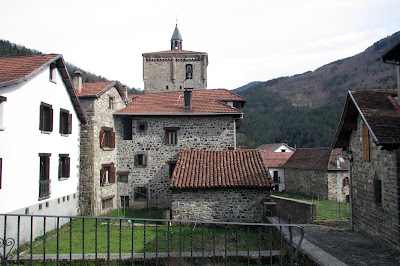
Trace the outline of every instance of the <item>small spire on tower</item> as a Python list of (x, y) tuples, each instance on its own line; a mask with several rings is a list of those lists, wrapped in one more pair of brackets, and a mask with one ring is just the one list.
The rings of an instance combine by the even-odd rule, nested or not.
[[(176, 26), (173, 34), (171, 40), (171, 50), (182, 50), (182, 41), (183, 41), (178, 28), (177, 24), (176, 22)], [(177, 23), (177, 20), (176, 21)]]

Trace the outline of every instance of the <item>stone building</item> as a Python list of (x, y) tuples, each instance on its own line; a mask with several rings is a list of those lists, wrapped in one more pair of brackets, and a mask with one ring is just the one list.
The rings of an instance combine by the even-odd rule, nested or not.
[(400, 155), (399, 151), (400, 143), (400, 107), (396, 99), (398, 94), (394, 91), (356, 91), (348, 93), (344, 111), (335, 137), (332, 146), (336, 148), (343, 148), (350, 153), (352, 160), (351, 172), (352, 200), (352, 219), (355, 230), (363, 232), (392, 247), (400, 248), (399, 205), (400, 185), (399, 169)]
[(116, 132), (117, 160), (118, 171), (125, 173), (124, 179), (126, 184), (122, 184), (121, 188), (129, 200), (129, 206), (136, 207), (148, 207), (171, 208), (170, 180), (181, 149), (208, 150), (236, 150), (236, 131), (243, 114), (241, 110), (232, 105), (243, 107), (246, 99), (227, 90), (217, 89), (219, 90), (199, 90), (180, 92), (174, 92), (134, 95), (126, 108), (115, 112), (114, 116)]
[(186, 220), (228, 221), (243, 222), (262, 222), (263, 209), (262, 208), (264, 202), (269, 197), (270, 191), (274, 185), (269, 173), (268, 169), (264, 164), (259, 150), (182, 150), (179, 155), (177, 164), (171, 180), (172, 200), (172, 219)]
[(76, 73), (73, 80), (78, 96), (87, 118), (87, 124), (81, 127), (81, 155), (80, 169), (81, 173), (80, 184), (80, 211), (85, 214), (98, 215), (117, 207), (117, 199), (117, 181), (116, 177), (117, 173), (117, 151), (115, 143), (116, 129), (113, 115), (115, 111), (125, 108), (128, 100), (118, 81), (112, 81), (82, 84), (82, 77), (80, 73)]
[(144, 91), (146, 93), (181, 91), (185, 89), (190, 89), (199, 90), (207, 88), (207, 75), (208, 57), (207, 53), (182, 50), (182, 43), (183, 41), (177, 26), (176, 25), (171, 41), (171, 50), (157, 52), (145, 53), (143, 55), (143, 69)]
[(341, 155), (340, 149), (322, 148), (298, 148), (283, 166), (285, 173), (285, 186), (286, 192), (316, 199), (329, 200), (336, 200), (341, 202), (348, 201), (349, 194), (348, 171), (348, 160)]

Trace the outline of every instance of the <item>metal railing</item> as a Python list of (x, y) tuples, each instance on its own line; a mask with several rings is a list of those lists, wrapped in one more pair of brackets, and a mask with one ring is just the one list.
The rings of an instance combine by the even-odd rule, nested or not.
[(72, 264), (83, 264), (88, 263), (101, 264), (164, 265), (241, 265), (245, 264), (280, 265), (295, 265), (298, 257), (299, 248), (304, 236), (303, 230), (299, 225), (288, 224), (244, 223), (151, 219), (101, 217), (0, 214), (0, 258), (2, 265), (13, 264), (39, 263)]

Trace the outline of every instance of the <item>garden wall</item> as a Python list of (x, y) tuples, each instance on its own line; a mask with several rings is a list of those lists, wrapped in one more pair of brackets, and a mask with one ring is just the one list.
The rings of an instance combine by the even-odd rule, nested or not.
[(316, 219), (316, 215), (317, 211), (316, 204), (298, 200), (285, 198), (271, 195), (271, 201), (276, 202), (277, 204), (277, 212), (278, 216), (286, 219), (290, 219), (290, 222), (299, 223), (312, 223)]

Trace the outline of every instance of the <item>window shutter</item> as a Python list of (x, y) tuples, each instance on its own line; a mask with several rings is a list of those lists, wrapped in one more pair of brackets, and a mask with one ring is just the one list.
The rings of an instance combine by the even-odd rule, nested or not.
[(69, 179), (70, 175), (70, 157), (67, 157), (66, 160), (66, 177), (68, 177)]
[(167, 146), (168, 142), (168, 131), (165, 131), (165, 143)]
[(63, 133), (63, 113), (64, 112), (60, 111), (59, 124), (59, 133)]
[(67, 130), (68, 134), (72, 134), (72, 114), (68, 114), (68, 132)]
[(61, 157), (59, 157), (59, 167), (58, 171), (59, 169), (58, 177), (59, 179), (63, 177), (62, 175), (63, 171), (63, 165), (62, 161), (63, 163), (63, 158)]
[(102, 129), (100, 132), (100, 148), (103, 148), (105, 145), (105, 133)]
[(144, 162), (143, 163), (144, 166), (147, 166), (147, 155), (143, 155)]
[(109, 182), (111, 183), (115, 183), (116, 172), (116, 168), (113, 166), (111, 166), (110, 169), (109, 178)]
[(177, 144), (177, 131), (174, 131), (174, 144)]
[(362, 123), (362, 132), (363, 150), (363, 157), (364, 161), (370, 161), (370, 149), (369, 136), (369, 132), (368, 128), (365, 123)]
[(110, 133), (109, 143), (110, 141), (109, 146), (111, 148), (115, 148), (115, 133), (116, 132), (112, 131)]
[(40, 117), (39, 126), (39, 130), (43, 131), (43, 125), (44, 127), (43, 120), (44, 120), (43, 117), (44, 114), (43, 109), (43, 105), (40, 105)]
[(47, 156), (45, 158), (45, 176), (46, 180), (49, 180), (50, 164), (50, 158), (51, 157)]
[(135, 165), (138, 166), (139, 164), (139, 155), (135, 155)]
[(100, 171), (101, 180), (100, 183), (101, 181), (101, 186), (103, 186), (106, 181), (106, 171), (103, 167)]
[(50, 110), (50, 132), (54, 131), (53, 130), (53, 109), (51, 105)]

